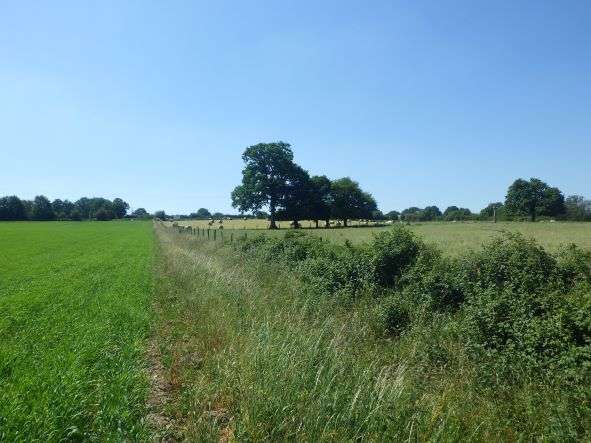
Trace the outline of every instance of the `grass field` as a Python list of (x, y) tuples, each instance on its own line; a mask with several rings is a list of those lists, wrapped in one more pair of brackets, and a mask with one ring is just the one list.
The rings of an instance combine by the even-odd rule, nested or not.
[[(409, 226), (412, 230), (423, 237), (426, 241), (434, 243), (447, 253), (452, 254), (458, 254), (470, 249), (476, 249), (502, 231), (520, 232), (526, 236), (535, 238), (540, 244), (549, 250), (556, 251), (562, 244), (574, 243), (591, 251), (591, 223), (577, 222), (539, 222), (535, 223), (521, 222), (501, 222), (497, 223), (485, 222), (428, 222), (426, 223), (414, 223)], [(349, 239), (354, 245), (371, 240), (373, 234), (382, 231), (389, 227), (353, 227), (351, 228), (325, 229), (305, 229), (301, 230), (328, 240), (341, 243)], [(277, 231), (265, 231), (266, 222), (262, 220), (231, 220), (224, 222), (224, 230), (240, 229), (252, 235), (263, 232), (267, 235), (283, 235), (284, 229)], [(187, 225), (207, 229), (207, 221), (178, 221), (179, 225)], [(309, 225), (309, 222), (303, 222), (304, 228)], [(220, 226), (216, 223), (214, 227)]]
[(152, 283), (153, 243), (152, 224), (148, 222), (17, 222), (0, 224), (0, 441), (142, 440), (147, 435), (144, 423), (146, 397), (148, 386), (144, 363), (145, 340), (149, 330)]

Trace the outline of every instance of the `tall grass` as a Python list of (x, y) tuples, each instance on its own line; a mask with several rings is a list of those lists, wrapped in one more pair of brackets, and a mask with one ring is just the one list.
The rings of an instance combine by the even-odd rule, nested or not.
[(43, 223), (0, 223), (0, 441), (142, 440), (148, 436), (144, 420), (148, 385), (144, 367), (144, 349), (150, 318), (149, 306), (152, 287), (152, 240), (151, 223), (83, 223), (49, 222)]
[(413, 312), (413, 317), (427, 316), (426, 321), (417, 321), (398, 336), (386, 335), (377, 320), (386, 300), (362, 294), (355, 298), (322, 297), (306, 288), (293, 272), (285, 270), (284, 262), (275, 264), (254, 255), (159, 227), (160, 274), (157, 278), (157, 317), (156, 338), (166, 367), (164, 375), (171, 385), (171, 399), (164, 411), (177, 424), (169, 431), (178, 437), (196, 440), (232, 439), (262, 441), (294, 440), (309, 441), (491, 440), (574, 439), (590, 435), (589, 406), (580, 405), (550, 379), (522, 377), (496, 384), (482, 378), (482, 372), (464, 345), (457, 312)]

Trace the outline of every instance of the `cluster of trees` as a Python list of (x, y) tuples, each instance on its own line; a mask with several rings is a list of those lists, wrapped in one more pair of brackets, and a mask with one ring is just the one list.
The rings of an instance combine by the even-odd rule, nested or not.
[(452, 221), (475, 220), (518, 220), (527, 219), (534, 221), (539, 217), (548, 217), (559, 220), (586, 221), (591, 221), (591, 201), (579, 195), (572, 195), (565, 198), (563, 194), (558, 188), (550, 186), (536, 177), (529, 180), (519, 179), (515, 180), (508, 189), (505, 201), (491, 203), (481, 210), (479, 214), (472, 213), (470, 209), (456, 206), (450, 206), (443, 212), (436, 206), (429, 206), (425, 208), (411, 207), (400, 212), (394, 211), (385, 214), (384, 218), (391, 220), (418, 221), (432, 221), (439, 220)]
[(538, 178), (527, 180), (521, 178), (514, 181), (509, 188), (504, 202), (497, 202), (491, 203), (481, 211), (480, 216), (484, 219), (495, 217), (501, 220), (512, 220), (527, 219), (534, 221), (540, 217), (548, 217), (560, 220), (585, 221), (591, 221), (591, 201), (579, 195), (572, 195), (565, 198), (562, 192), (556, 187), (552, 187)]
[(236, 187), (231, 195), (233, 207), (237, 208), (242, 212), (251, 211), (258, 212), (264, 207), (269, 210), (270, 229), (276, 229), (276, 220), (292, 220), (296, 227), (304, 219), (314, 220), (317, 227), (320, 220), (324, 220), (328, 228), (331, 219), (342, 220), (344, 227), (349, 219), (371, 218), (377, 210), (376, 200), (370, 194), (362, 190), (357, 182), (348, 177), (332, 180), (323, 175), (319, 176), (310, 176), (308, 172), (293, 161), (293, 153), (289, 144), (282, 142), (262, 143), (248, 147), (242, 156), (245, 166), (243, 173), (242, 184)]
[[(40, 195), (31, 200), (22, 200), (16, 196), (6, 196), (0, 198), (0, 220), (81, 220), (85, 219), (108, 220), (122, 218), (126, 215), (130, 205), (118, 197), (112, 200), (97, 197), (93, 198), (84, 197), (74, 202), (58, 199), (51, 201), (46, 196)], [(142, 211), (148, 213), (140, 207), (135, 213)]]

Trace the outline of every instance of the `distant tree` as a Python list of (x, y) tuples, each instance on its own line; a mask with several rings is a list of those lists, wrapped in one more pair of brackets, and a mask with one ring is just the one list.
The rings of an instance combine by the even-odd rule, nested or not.
[(111, 220), (115, 217), (114, 216), (113, 212), (103, 207), (102, 207), (95, 213), (95, 217), (97, 221), (107, 221)]
[(572, 195), (567, 197), (565, 201), (566, 217), (570, 220), (575, 220), (580, 221), (587, 220), (591, 219), (591, 200), (586, 200), (583, 196), (577, 195)]
[(132, 215), (137, 218), (145, 219), (146, 218), (150, 218), (150, 214), (147, 212), (145, 208), (139, 208), (134, 211), (133, 211)]
[(270, 214), (270, 229), (276, 229), (276, 210), (281, 207), (289, 190), (289, 184), (297, 170), (296, 166), (293, 160), (293, 153), (289, 144), (282, 142), (275, 143), (262, 143), (248, 147), (243, 154), (242, 158), (246, 165), (242, 172), (242, 184), (234, 189), (232, 193), (232, 206), (243, 212), (259, 210), (263, 207), (268, 207)]
[(422, 210), (422, 220), (427, 221), (431, 221), (439, 219), (442, 215), (441, 211), (440, 210), (437, 206), (428, 206)]
[(33, 202), (32, 213), (31, 219), (36, 220), (55, 220), (55, 215), (52, 206), (49, 200), (44, 196), (36, 196)]
[(371, 215), (371, 219), (374, 220), (378, 221), (385, 220), (386, 218), (383, 213), (383, 212), (378, 209), (376, 209), (372, 211)]
[(111, 206), (111, 210), (115, 218), (121, 219), (122, 218), (126, 215), (129, 208), (129, 204), (126, 202), (119, 198), (115, 198), (112, 203)]
[(508, 213), (512, 215), (519, 215), (528, 216), (531, 221), (535, 221), (538, 215), (557, 216), (565, 213), (564, 197), (558, 188), (551, 188), (544, 182), (536, 178), (532, 178), (528, 181), (523, 179), (517, 179), (509, 188), (506, 196), (505, 207)]
[(268, 219), (269, 215), (267, 212), (258, 210), (257, 211), (253, 211), (253, 217), (257, 219), (264, 219), (264, 220)]
[(212, 218), (217, 219), (222, 219), (224, 216), (224, 214), (220, 212), (216, 212), (212, 214)]
[(422, 219), (422, 209), (418, 207), (410, 207), (406, 209), (404, 209), (401, 213), (401, 219), (407, 221), (418, 221)]
[(210, 211), (205, 208), (199, 208), (197, 211), (195, 219), (196, 218), (203, 219), (207, 219), (211, 217), (211, 215)]
[(482, 217), (493, 217), (493, 216), (496, 210), (497, 211), (497, 215), (501, 208), (505, 205), (501, 202), (493, 202), (495, 203), (490, 203), (484, 208), (480, 211), (481, 218)]
[(81, 214), (78, 209), (74, 209), (70, 212), (69, 219), (73, 221), (78, 221), (82, 220), (82, 218)]
[(398, 211), (392, 210), (385, 214), (386, 219), (396, 221), (398, 221), (400, 217), (400, 213)]
[(311, 176), (310, 181), (311, 192), (310, 194), (309, 207), (310, 219), (314, 221), (317, 229), (320, 221), (318, 220), (325, 220), (325, 227), (329, 227), (331, 204), (332, 204), (331, 181), (326, 176), (322, 175), (323, 176)]
[(90, 219), (91, 217), (91, 209), (92, 211), (90, 199), (86, 198), (87, 197), (82, 197), (74, 203), (75, 206), (78, 211), (83, 219)]
[(444, 219), (448, 221), (459, 221), (468, 220), (474, 217), (470, 209), (466, 208), (457, 208), (457, 209), (449, 211), (444, 215)]
[(154, 213), (154, 217), (161, 220), (166, 220), (167, 218), (167, 216), (164, 210), (159, 210)]
[(449, 219), (448, 215), (455, 213), (459, 210), (459, 207), (454, 205), (450, 206), (448, 206), (443, 213), (443, 216), (446, 220)]
[(0, 198), (0, 220), (27, 220), (27, 215), (25, 206), (21, 200), (16, 196), (9, 196)]
[(26, 217), (24, 218), (31, 220), (32, 218), (33, 201), (29, 200), (21, 200), (22, 203), (25, 210)]
[(360, 219), (371, 218), (372, 213), (377, 207), (376, 201), (369, 193), (362, 191), (358, 183), (352, 180), (348, 176), (332, 182), (331, 189), (332, 200), (331, 211), (332, 216), (343, 221), (343, 224), (346, 228), (348, 219)]
[(63, 201), (60, 199), (55, 199), (51, 204), (53, 210), (55, 215), (56, 220), (66, 220), (69, 216), (65, 214)]
[(297, 165), (294, 165), (290, 179), (286, 186), (284, 196), (281, 202), (280, 208), (277, 213), (277, 219), (282, 220), (289, 220), (293, 221), (293, 227), (300, 227), (300, 221), (307, 218), (311, 218), (311, 208), (310, 204), (314, 190), (308, 172)]

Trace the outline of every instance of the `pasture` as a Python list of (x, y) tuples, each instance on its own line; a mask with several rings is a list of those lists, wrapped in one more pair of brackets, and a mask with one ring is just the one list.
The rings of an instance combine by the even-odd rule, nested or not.
[[(549, 222), (545, 221), (536, 223), (522, 222), (501, 222), (497, 223), (487, 222), (427, 222), (410, 224), (409, 228), (429, 242), (435, 244), (448, 254), (457, 255), (469, 249), (479, 249), (482, 244), (504, 231), (519, 232), (529, 238), (533, 238), (550, 251), (557, 251), (561, 245), (574, 243), (585, 249), (591, 250), (591, 223), (579, 222)], [(302, 223), (304, 232), (319, 236), (327, 240), (339, 243), (343, 243), (347, 240), (354, 244), (358, 244), (369, 241), (375, 233), (388, 229), (388, 227), (365, 227), (362, 222), (352, 221), (352, 228), (310, 229), (313, 225), (309, 220)], [(271, 231), (265, 230), (267, 224), (266, 220), (223, 220), (224, 230), (240, 230), (253, 235), (264, 233), (268, 235), (282, 235), (290, 224), (280, 221), (281, 229), (277, 231)], [(179, 225), (190, 226), (207, 229), (208, 225), (206, 220), (180, 220)], [(218, 229), (219, 225), (216, 221), (210, 229)]]
[(0, 363), (0, 441), (142, 440), (148, 434), (143, 423), (148, 383), (144, 368), (145, 339), (149, 329), (152, 282), (153, 243), (152, 224), (148, 222), (9, 222), (0, 224)]

